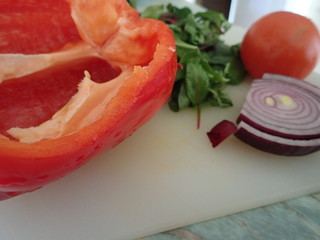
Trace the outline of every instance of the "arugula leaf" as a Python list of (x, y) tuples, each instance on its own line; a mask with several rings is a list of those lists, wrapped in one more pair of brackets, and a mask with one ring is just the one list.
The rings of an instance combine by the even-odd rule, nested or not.
[(167, 13), (168, 13), (174, 16), (181, 22), (183, 22), (185, 18), (185, 16), (187, 16), (191, 14), (192, 14), (192, 13), (191, 9), (187, 8), (188, 7), (179, 8), (169, 3), (166, 7), (167, 9)]
[(207, 73), (205, 72), (200, 63), (196, 62), (188, 62), (186, 66), (186, 79), (185, 83), (187, 94), (192, 104), (195, 106), (200, 104), (206, 99), (209, 92), (209, 77)]
[(183, 82), (181, 88), (180, 86), (180, 91), (178, 97), (178, 101), (179, 109), (182, 109), (188, 107), (190, 104), (190, 99), (187, 93), (186, 84), (184, 83)]
[(135, 8), (137, 5), (137, 0), (127, 0), (131, 7)]
[(213, 106), (216, 106), (224, 108), (225, 107), (229, 107), (233, 106), (233, 104), (228, 95), (228, 94), (221, 89), (210, 89), (211, 94), (212, 94), (210, 98), (208, 98), (208, 102)]
[(227, 21), (226, 20), (223, 14), (219, 12), (209, 10), (205, 12), (196, 13), (195, 16), (200, 18), (208, 20), (210, 23), (214, 23), (216, 24), (212, 26), (215, 26), (217, 32), (221, 34), (225, 33), (226, 32), (231, 28), (231, 24)]
[(163, 5), (153, 5), (148, 7), (139, 15), (144, 18), (149, 18), (161, 20), (162, 19), (160, 19), (165, 10), (165, 6)]
[(232, 85), (236, 85), (240, 84), (246, 75), (246, 71), (244, 66), (241, 60), (239, 52), (240, 50), (240, 45), (234, 45), (236, 46), (232, 46), (233, 56), (230, 62), (226, 63), (224, 72), (225, 74), (230, 80), (229, 84)]
[(229, 46), (220, 37), (229, 30), (231, 26), (222, 13), (209, 10), (204, 12), (194, 13), (188, 8), (179, 8), (169, 3), (168, 5), (152, 5), (144, 10), (141, 14), (141, 17), (158, 19), (163, 21), (169, 26), (173, 33), (175, 38), (177, 50), (178, 62), (181, 67), (177, 72), (176, 81), (169, 102), (169, 106), (171, 110), (177, 112), (184, 108), (191, 107), (196, 109), (198, 113), (198, 119), (200, 119), (200, 109), (203, 104), (208, 103), (213, 106), (220, 107), (230, 107), (233, 105), (230, 97), (225, 91), (227, 86), (240, 84), (244, 79), (246, 72), (239, 55), (240, 44)]

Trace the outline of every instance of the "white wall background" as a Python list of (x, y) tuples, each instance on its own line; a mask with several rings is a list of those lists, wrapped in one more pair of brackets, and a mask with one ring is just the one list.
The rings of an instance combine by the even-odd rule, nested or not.
[(279, 10), (285, 10), (290, 11), (309, 17), (318, 27), (320, 29), (320, 0), (258, 0), (231, 0), (231, 7), (229, 15), (229, 21), (243, 27), (247, 28), (256, 20), (262, 16), (268, 13)]

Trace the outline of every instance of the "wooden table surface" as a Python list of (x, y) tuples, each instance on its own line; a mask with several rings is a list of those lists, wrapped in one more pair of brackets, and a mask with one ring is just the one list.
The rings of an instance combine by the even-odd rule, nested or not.
[(243, 212), (203, 222), (142, 238), (139, 240), (320, 240), (320, 193), (316, 193), (310, 195), (301, 197), (286, 201), (273, 204)]

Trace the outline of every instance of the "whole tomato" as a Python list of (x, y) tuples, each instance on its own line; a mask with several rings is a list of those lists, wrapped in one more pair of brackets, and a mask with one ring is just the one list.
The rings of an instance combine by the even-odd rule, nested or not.
[(266, 15), (255, 22), (248, 30), (244, 37), (241, 48), (241, 57), (244, 64), (250, 75), (255, 78), (260, 78), (265, 73), (272, 73), (285, 75), (294, 77), (299, 79), (303, 79), (310, 74), (316, 65), (320, 55), (320, 36), (318, 30), (311, 20), (303, 16), (290, 12), (282, 11), (278, 11)]

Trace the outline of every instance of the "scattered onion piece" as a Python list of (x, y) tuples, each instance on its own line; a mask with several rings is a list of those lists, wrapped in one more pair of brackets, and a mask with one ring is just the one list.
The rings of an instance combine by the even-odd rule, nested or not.
[(217, 146), (227, 138), (232, 135), (237, 131), (237, 127), (234, 123), (227, 120), (223, 120), (213, 127), (207, 134), (212, 145), (212, 147), (216, 147)]
[(295, 156), (300, 156), (309, 154), (314, 152), (320, 150), (320, 88), (307, 82), (293, 78), (279, 75), (265, 74), (262, 79), (258, 79), (254, 80), (245, 101), (237, 121), (239, 130), (234, 134), (244, 142), (258, 149), (278, 155)]

